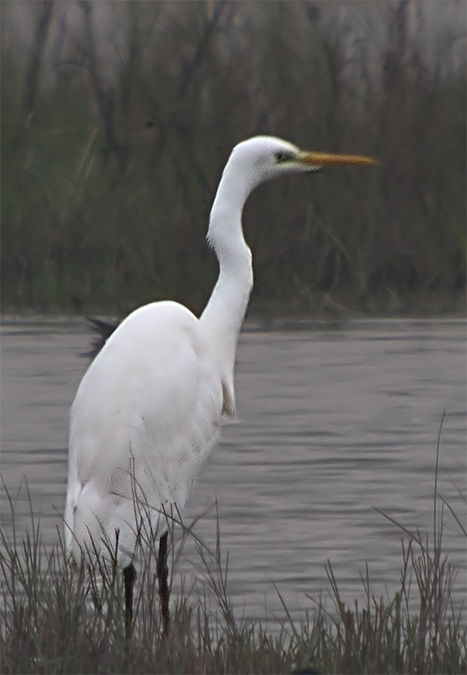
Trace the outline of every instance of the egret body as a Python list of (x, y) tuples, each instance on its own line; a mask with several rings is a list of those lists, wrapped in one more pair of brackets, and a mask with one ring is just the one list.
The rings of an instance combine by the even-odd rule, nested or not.
[(211, 211), (207, 237), (219, 261), (219, 276), (211, 296), (200, 318), (180, 304), (170, 301), (155, 302), (141, 307), (129, 315), (118, 327), (90, 365), (80, 384), (70, 412), (69, 471), (65, 518), (66, 546), (76, 560), (92, 565), (94, 557), (113, 554), (124, 573), (127, 632), (131, 632), (133, 584), (136, 574), (133, 564), (142, 517), (160, 537), (158, 571), (164, 631), (169, 629), (167, 571), (167, 522), (165, 514), (183, 511), (197, 476), (219, 438), (222, 422), (235, 417), (234, 369), (238, 337), (253, 284), (252, 257), (243, 235), (241, 219), (243, 207), (250, 193), (257, 185), (276, 177), (315, 171), (328, 164), (372, 164), (368, 157), (305, 152), (283, 140), (265, 136), (252, 138), (235, 146), (225, 167)]

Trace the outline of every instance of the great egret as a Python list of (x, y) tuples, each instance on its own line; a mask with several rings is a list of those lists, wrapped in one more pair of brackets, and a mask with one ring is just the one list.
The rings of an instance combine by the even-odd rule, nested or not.
[(252, 257), (243, 235), (241, 219), (243, 207), (251, 191), (261, 183), (277, 177), (316, 171), (327, 165), (371, 165), (372, 158), (358, 155), (340, 155), (303, 151), (292, 144), (274, 137), (258, 136), (240, 143), (234, 148), (224, 170), (211, 211), (207, 238), (218, 259), (219, 277), (207, 305), (199, 319), (185, 307), (172, 301), (155, 302), (141, 307), (129, 315), (108, 339), (82, 379), (71, 408), (69, 442), (69, 473), (65, 514), (66, 547), (78, 562), (84, 557), (89, 566), (98, 555), (106, 557), (111, 550), (124, 574), (126, 631), (131, 634), (132, 624), (133, 586), (136, 574), (133, 562), (138, 543), (142, 518), (148, 520), (154, 532), (158, 527), (159, 546), (157, 572), (164, 633), (169, 631), (169, 605), (167, 555), (167, 520), (163, 517), (170, 509), (183, 510), (199, 471), (219, 438), (222, 422), (235, 416), (234, 368), (238, 338), (253, 283)]

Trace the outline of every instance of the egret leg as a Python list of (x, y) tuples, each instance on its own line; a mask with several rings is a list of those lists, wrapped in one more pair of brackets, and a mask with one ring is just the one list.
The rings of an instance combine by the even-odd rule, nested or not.
[(169, 604), (169, 599), (170, 595), (168, 583), (168, 569), (167, 558), (168, 554), (167, 547), (168, 534), (167, 532), (161, 536), (159, 543), (159, 549), (157, 563), (157, 575), (159, 587), (159, 595), (161, 607), (163, 634), (164, 636), (168, 636), (170, 623)]
[(133, 564), (131, 564), (123, 569), (125, 604), (125, 632), (127, 640), (131, 639), (133, 631), (133, 591), (137, 573)]

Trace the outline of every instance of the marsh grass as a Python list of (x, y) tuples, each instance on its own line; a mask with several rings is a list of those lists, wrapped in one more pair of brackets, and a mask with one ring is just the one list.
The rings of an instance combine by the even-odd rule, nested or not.
[[(172, 592), (171, 609), (172, 626), (169, 638), (163, 639), (156, 581), (157, 536), (147, 537), (140, 562), (136, 596), (134, 637), (130, 645), (126, 644), (121, 573), (114, 574), (100, 588), (103, 609), (98, 613), (90, 600), (82, 571), (68, 562), (61, 533), (51, 548), (42, 543), (40, 525), (31, 507), (29, 529), (21, 540), (17, 534), (13, 501), (10, 497), (11, 524), (1, 532), (1, 673), (284, 673), (305, 670), (322, 673), (459, 673), (466, 670), (467, 634), (462, 618), (463, 608), (455, 608), (452, 597), (455, 573), (442, 549), (444, 509), (453, 510), (438, 496), (436, 477), (433, 506), (433, 532), (429, 535), (411, 531), (388, 515), (382, 515), (401, 530), (402, 552), (398, 587), (393, 595), (379, 596), (373, 592), (368, 565), (361, 573), (363, 600), (348, 606), (344, 601), (330, 561), (326, 567), (329, 583), (327, 600), (308, 595), (311, 608), (300, 623), (295, 622), (278, 589), (284, 610), (278, 628), (272, 635), (264, 624), (237, 617), (228, 592), (228, 555), (222, 550), (218, 528), (213, 550), (195, 534), (196, 521), (189, 526), (174, 525), (171, 538), (172, 579), (177, 576), (177, 561), (188, 538), (193, 538), (196, 557), (193, 563), (196, 585), (177, 578), (177, 592)], [(463, 537), (465, 529), (460, 519), (455, 517)]]
[[(43, 545), (39, 520), (35, 516), (30, 498), (29, 528), (24, 536), (18, 536), (14, 502), (6, 488), (11, 514), (9, 526), (0, 531), (1, 605), (1, 673), (284, 673), (291, 672), (349, 673), (462, 673), (467, 667), (467, 631), (463, 604), (454, 604), (456, 573), (443, 550), (443, 533), (446, 509), (451, 514), (462, 538), (467, 535), (465, 526), (452, 507), (437, 493), (443, 415), (437, 441), (434, 476), (432, 533), (411, 530), (383, 511), (377, 512), (401, 533), (401, 564), (396, 591), (381, 596), (374, 592), (368, 564), (361, 573), (362, 592), (352, 605), (346, 604), (330, 561), (325, 566), (329, 587), (318, 597), (306, 594), (311, 606), (300, 622), (295, 621), (282, 596), (280, 588), (276, 588), (283, 610), (272, 634), (267, 629), (269, 617), (258, 623), (237, 615), (228, 591), (229, 555), (222, 550), (218, 515), (214, 549), (196, 534), (196, 525), (202, 514), (187, 526), (178, 513), (164, 514), (169, 531), (172, 590), (170, 636), (163, 638), (157, 581), (158, 529), (152, 529), (150, 512), (135, 499), (135, 522), (150, 523), (138, 529), (139, 550), (133, 638), (126, 640), (122, 576), (117, 566), (115, 546), (106, 537), (101, 556), (96, 545), (91, 554), (97, 562), (91, 571), (85, 562), (85, 551), (81, 567), (69, 561), (60, 529), (54, 547)], [(176, 567), (189, 539), (194, 551), (192, 582), (178, 575)], [(90, 598), (98, 599), (98, 610)]]

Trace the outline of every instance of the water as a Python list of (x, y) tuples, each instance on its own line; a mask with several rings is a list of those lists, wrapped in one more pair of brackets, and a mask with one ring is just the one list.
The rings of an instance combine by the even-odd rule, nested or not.
[[(445, 410), (441, 441), (439, 491), (464, 523), (466, 519), (466, 395), (465, 322), (460, 320), (406, 321), (383, 320), (351, 323), (337, 328), (319, 325), (268, 331), (247, 327), (240, 339), (236, 382), (238, 423), (224, 428), (224, 437), (201, 477), (184, 519), (188, 522), (217, 501), (223, 552), (229, 552), (229, 593), (237, 609), (251, 617), (277, 616), (284, 617), (276, 587), (297, 620), (328, 587), (324, 564), (330, 559), (345, 601), (363, 597), (360, 576), (367, 562), (374, 590), (381, 594), (397, 587), (401, 562), (401, 531), (374, 509), (378, 508), (410, 530), (432, 531), (435, 454), (440, 423)], [(89, 347), (89, 331), (83, 320), (34, 320), (4, 320), (2, 331), (2, 477), (14, 500), (18, 530), (30, 523), (27, 483), (35, 513), (40, 514), (43, 540), (55, 544), (64, 506), (67, 464), (67, 419), (69, 406), (87, 362), (79, 355)], [(466, 592), (465, 542), (453, 517), (446, 511), (443, 548), (458, 571), (455, 602), (461, 604)], [(216, 537), (215, 507), (197, 523), (196, 532), (207, 544), (214, 545)], [(195, 557), (189, 545), (175, 572), (191, 580), (198, 575), (189, 561)], [(2, 494), (2, 520), (8, 530), (11, 519)]]

